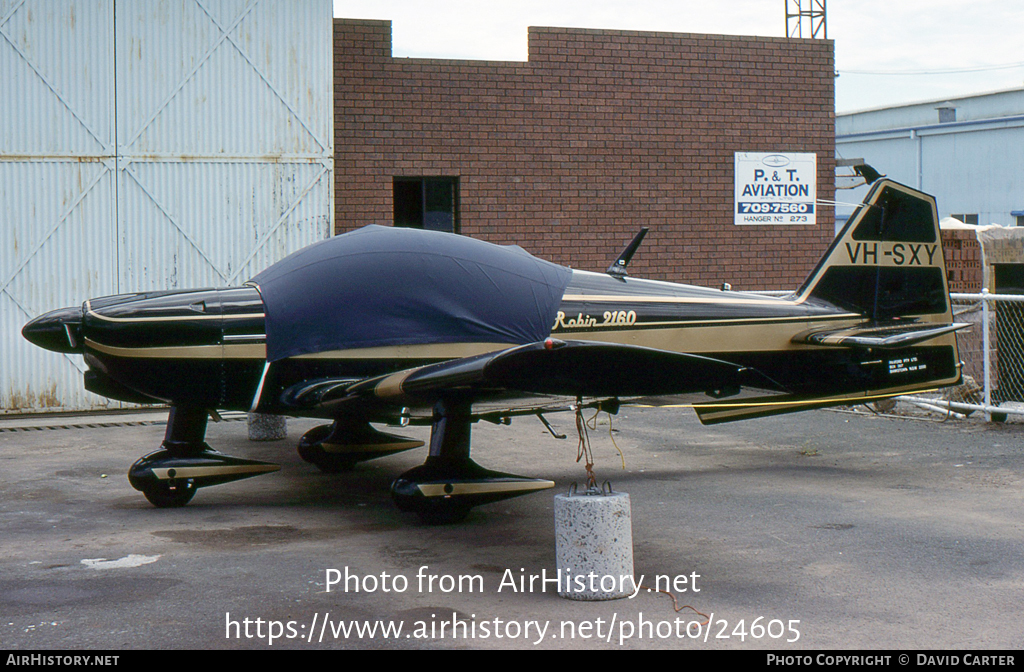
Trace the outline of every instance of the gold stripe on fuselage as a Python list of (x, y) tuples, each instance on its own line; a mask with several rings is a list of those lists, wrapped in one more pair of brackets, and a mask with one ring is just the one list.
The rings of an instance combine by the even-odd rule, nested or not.
[[(613, 322), (604, 323), (600, 322), (584, 327), (584, 329), (599, 333), (610, 329), (620, 329), (625, 326), (630, 327), (629, 331), (640, 331), (654, 327), (660, 328), (675, 327), (697, 328), (719, 326), (735, 328), (741, 325), (762, 325), (776, 323), (785, 323), (821, 321), (844, 321), (857, 320), (856, 325), (851, 325), (848, 329), (852, 330), (863, 322), (863, 318), (855, 313), (844, 313), (840, 314), (828, 315), (750, 318), (731, 318), (725, 317), (703, 320), (677, 320), (636, 322), (630, 325)], [(579, 333), (591, 333), (588, 331), (571, 331), (559, 330), (559, 323), (563, 321), (564, 311), (560, 311), (558, 319), (551, 335), (563, 335), (567, 337)], [(580, 329), (575, 326), (568, 326), (564, 329)], [(571, 321), (579, 318), (570, 318)]]
[(127, 347), (105, 345), (86, 338), (85, 343), (86, 347), (100, 353), (119, 357), (145, 359), (253, 359), (266, 360), (266, 348), (264, 344), (243, 344), (171, 346)]
[(436, 359), (440, 360), (457, 359), (485, 354), (518, 346), (514, 343), (444, 343), (383, 346), (329, 351), (298, 355), (292, 359)]
[(710, 325), (669, 327), (665, 328), (608, 328), (591, 331), (575, 331), (568, 333), (554, 331), (552, 335), (559, 338), (637, 346), (678, 353), (696, 354), (709, 353), (787, 351), (820, 348), (814, 345), (791, 343), (792, 337), (801, 330), (834, 327), (837, 321), (861, 320), (860, 316), (844, 315), (831, 318), (793, 318), (787, 321), (781, 321), (777, 318), (768, 318), (761, 320), (716, 320)]
[[(790, 343), (795, 334), (809, 329), (836, 328), (836, 322), (848, 322), (851, 327), (863, 319), (853, 313), (826, 317), (814, 317), (721, 319), (705, 322), (665, 322), (653, 327), (641, 323), (632, 328), (622, 325), (568, 332), (554, 330), (551, 335), (561, 338), (639, 346), (673, 352), (689, 354), (812, 349), (822, 346)], [(336, 350), (297, 356), (291, 359), (344, 360), (453, 360), (503, 350), (517, 345), (504, 343), (439, 343)], [(266, 347), (264, 343), (133, 347), (109, 346), (86, 338), (86, 346), (99, 353), (128, 358), (163, 359), (266, 359)], [(404, 380), (390, 379), (381, 382), (379, 391), (383, 397), (395, 391)]]
[(797, 306), (795, 302), (783, 299), (735, 296), (730, 296), (723, 292), (723, 296), (716, 295), (703, 297), (699, 296), (655, 296), (633, 295), (567, 294), (562, 297), (562, 302), (617, 302), (626, 304), (641, 303), (698, 304), (767, 306), (780, 307)]
[(265, 319), (265, 313), (231, 314), (189, 314), (169, 316), (160, 316), (116, 317), (105, 315), (94, 310), (90, 306), (90, 302), (86, 301), (86, 315), (105, 321), (119, 323), (145, 323), (175, 321), (228, 320), (241, 319)]

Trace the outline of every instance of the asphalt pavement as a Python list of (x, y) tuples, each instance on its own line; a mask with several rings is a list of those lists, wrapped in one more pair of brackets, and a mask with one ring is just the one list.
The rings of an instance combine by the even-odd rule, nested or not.
[[(154, 509), (126, 480), (129, 464), (159, 446), (165, 428), (160, 414), (0, 420), (0, 641), (6, 649), (104, 649), (206, 648), (225, 649), (430, 648), (768, 650), (792, 652), (814, 649), (1024, 649), (1020, 607), (1024, 594), (1024, 425), (988, 423), (979, 418), (943, 422), (824, 410), (703, 428), (690, 410), (623, 408), (610, 428), (603, 414), (590, 432), (597, 477), (631, 498), (635, 577), (641, 586), (634, 597), (595, 603), (560, 598), (550, 580), (556, 573), (553, 497), (585, 479), (571, 415), (549, 417), (568, 440), (555, 440), (535, 418), (517, 419), (508, 427), (473, 425), (473, 457), (485, 467), (555, 480), (555, 489), (475, 509), (463, 523), (431, 527), (396, 509), (387, 490), (394, 477), (423, 461), (425, 448), (385, 458), (337, 475), (322, 474), (296, 456), (295, 443), (314, 421), (290, 419), (287, 441), (250, 442), (244, 421), (211, 422), (206, 440), (221, 453), (281, 463), (277, 473), (202, 490), (181, 509)], [(680, 612), (670, 596), (646, 589), (673, 586)], [(397, 430), (427, 440), (428, 428)]]

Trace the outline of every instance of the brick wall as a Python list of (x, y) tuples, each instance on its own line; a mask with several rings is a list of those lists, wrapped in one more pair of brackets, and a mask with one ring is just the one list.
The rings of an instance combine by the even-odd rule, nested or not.
[(493, 242), (518, 244), (537, 256), (577, 268), (603, 271), (642, 225), (652, 229), (630, 267), (631, 275), (708, 285), (730, 282), (735, 289), (793, 289), (802, 281), (833, 237), (833, 209), (819, 206), (816, 227), (739, 227), (732, 224), (734, 152), (817, 152), (820, 199), (834, 198), (834, 66), (832, 41), (530, 27), (528, 63), (392, 58), (390, 21), (335, 20), (336, 224), (339, 233), (373, 223), (392, 223), (392, 177), (459, 176), (461, 233)]

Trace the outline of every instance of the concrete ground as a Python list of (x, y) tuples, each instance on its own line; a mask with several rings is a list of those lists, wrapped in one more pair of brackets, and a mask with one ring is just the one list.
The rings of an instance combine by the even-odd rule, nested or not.
[[(474, 425), (474, 458), (490, 468), (553, 479), (557, 489), (479, 508), (462, 524), (432, 528), (395, 509), (387, 492), (392, 478), (423, 460), (423, 448), (362, 465), (350, 473), (326, 476), (297, 458), (295, 442), (315, 422), (290, 419), (288, 441), (250, 443), (244, 421), (211, 422), (207, 441), (220, 452), (282, 463), (280, 473), (201, 490), (185, 509), (156, 510), (129, 486), (125, 474), (132, 461), (158, 447), (164, 430), (160, 416), (101, 416), (0, 422), (0, 640), (6, 649), (263, 648), (361, 648), (776, 649), (1021, 649), (1024, 641), (1019, 615), (1024, 593), (1024, 427), (979, 420), (942, 422), (823, 411), (702, 428), (689, 410), (624, 408), (614, 420), (615, 439), (625, 457), (625, 471), (604, 423), (591, 432), (598, 476), (631, 496), (635, 574), (651, 587), (657, 575), (688, 579), (678, 600), (711, 617), (710, 625), (688, 608), (676, 613), (669, 597), (643, 590), (634, 598), (587, 603), (562, 599), (552, 590), (514, 591), (505, 579), (555, 573), (553, 497), (584, 477), (570, 415), (550, 417), (569, 440), (555, 441), (534, 418), (518, 419), (509, 427)], [(328, 590), (329, 577), (358, 575), (360, 591)], [(427, 439), (426, 428), (400, 430)], [(351, 627), (378, 629), (360, 637)], [(28, 429), (58, 423), (66, 428)]]

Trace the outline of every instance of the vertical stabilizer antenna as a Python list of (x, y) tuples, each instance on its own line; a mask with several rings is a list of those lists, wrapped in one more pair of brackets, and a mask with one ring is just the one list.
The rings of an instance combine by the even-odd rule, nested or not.
[(635, 253), (649, 229), (648, 227), (643, 227), (621, 253), (618, 257), (607, 269), (606, 273), (616, 278), (621, 279), (628, 275), (626, 267)]

